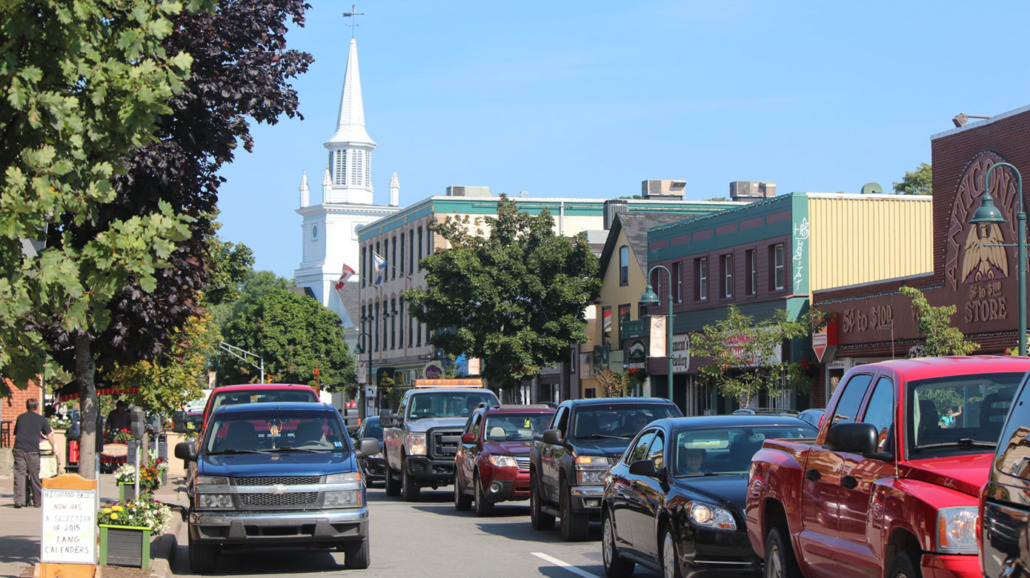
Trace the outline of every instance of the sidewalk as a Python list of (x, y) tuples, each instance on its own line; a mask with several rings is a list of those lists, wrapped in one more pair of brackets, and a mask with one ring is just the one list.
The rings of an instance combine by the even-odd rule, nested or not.
[[(17, 509), (13, 505), (13, 477), (0, 477), (0, 576), (7, 577), (33, 576), (34, 567), (39, 561), (42, 530), (42, 509), (29, 507)], [(173, 515), (168, 533), (153, 538), (151, 548), (151, 562), (149, 572), (138, 569), (128, 569), (136, 572), (109, 572), (108, 575), (143, 577), (147, 576), (160, 577), (171, 576), (170, 559), (177, 548), (176, 534), (182, 525), (181, 515), (187, 503), (184, 488), (184, 479), (180, 477), (169, 477), (168, 483), (155, 492), (156, 499), (172, 506), (178, 515)], [(101, 505), (118, 501), (118, 491), (113, 474), (100, 474), (98, 487)]]

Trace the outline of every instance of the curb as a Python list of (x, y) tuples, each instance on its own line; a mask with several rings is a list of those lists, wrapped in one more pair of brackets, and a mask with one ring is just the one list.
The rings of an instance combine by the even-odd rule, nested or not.
[(172, 509), (178, 515), (173, 515), (169, 523), (169, 528), (167, 532), (154, 538), (151, 543), (151, 577), (156, 578), (167, 578), (172, 576), (171, 566), (178, 547), (178, 535), (184, 524), (185, 508), (173, 505)]

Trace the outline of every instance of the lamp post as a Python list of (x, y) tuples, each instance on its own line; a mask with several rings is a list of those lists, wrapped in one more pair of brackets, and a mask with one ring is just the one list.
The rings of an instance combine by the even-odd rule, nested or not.
[(362, 422), (367, 418), (367, 405), (366, 394), (367, 388), (372, 385), (372, 355), (371, 338), (370, 334), (364, 331), (359, 331), (359, 338), (364, 337), (365, 348), (359, 345), (354, 351), (359, 354), (366, 350), (368, 354), (368, 377), (364, 388), (361, 389), (359, 397), (359, 416)]
[[(1018, 210), (1016, 227), (1017, 231), (1018, 247), (1017, 271), (1019, 299), (1018, 303), (1019, 327), (1019, 356), (1027, 356), (1027, 333), (1026, 262), (1027, 258), (1026, 215), (1024, 208), (1021, 174), (1012, 164), (1005, 162), (998, 162), (987, 169), (984, 179), (985, 184), (981, 204), (970, 221), (971, 224), (994, 224), (1007, 222), (1005, 218), (994, 205), (993, 198), (990, 194), (990, 176), (993, 170), (999, 167), (1006, 167), (1012, 170), (1017, 179)], [(1012, 246), (1011, 244), (987, 246)]]
[(660, 299), (653, 289), (650, 280), (652, 273), (657, 269), (663, 270), (668, 274), (670, 283), (668, 295), (668, 310), (666, 348), (666, 352), (668, 363), (668, 395), (671, 400), (673, 396), (673, 359), (672, 354), (673, 328), (672, 324), (673, 320), (673, 301), (671, 289), (672, 281), (672, 275), (667, 267), (660, 265), (655, 265), (649, 269), (647, 277), (648, 281), (645, 291), (640, 298), (639, 304), (650, 306), (660, 303)]

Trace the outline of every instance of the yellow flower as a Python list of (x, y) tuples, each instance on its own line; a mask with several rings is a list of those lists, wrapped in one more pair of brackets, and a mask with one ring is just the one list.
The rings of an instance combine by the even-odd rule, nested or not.
[(111, 508), (104, 508), (103, 510), (103, 514), (110, 514), (111, 512)]
[(111, 519), (113, 520), (117, 520), (118, 518), (118, 514), (115, 512), (114, 512), (110, 514)]
[(116, 505), (111, 508), (114, 512), (120, 512), (124, 509), (121, 506), (117, 505)]

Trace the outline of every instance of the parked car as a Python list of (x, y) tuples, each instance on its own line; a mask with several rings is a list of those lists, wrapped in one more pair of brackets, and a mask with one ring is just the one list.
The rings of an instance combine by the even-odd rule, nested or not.
[(605, 479), (602, 519), (603, 528), (602, 547), (604, 567), (609, 577), (630, 575), (636, 563), (668, 576), (691, 576), (699, 572), (718, 570), (734, 572), (756, 571), (760, 565), (748, 541), (743, 509), (747, 492), (748, 474), (751, 458), (763, 440), (775, 438), (812, 438), (818, 431), (809, 424), (789, 416), (706, 416), (657, 420), (644, 428), (629, 445), (619, 461), (610, 469)]
[[(1024, 577), (1030, 576), (1030, 375), (1024, 379), (1010, 407), (993, 460), (987, 483), (981, 494), (979, 509), (981, 553), (982, 575), (994, 578), (999, 576)], [(993, 409), (999, 409), (1005, 405), (1004, 401), (998, 400), (999, 407)]]
[(816, 427), (819, 427), (825, 411), (824, 409), (807, 409), (800, 412), (797, 417), (807, 422)]
[(1030, 365), (1030, 358), (1009, 356), (958, 356), (885, 361), (854, 367), (845, 374), (828, 405), (818, 436), (813, 440), (767, 440), (752, 460), (746, 512), (749, 539), (755, 551), (763, 557), (767, 575), (830, 577), (861, 575), (907, 578), (923, 576), (981, 577), (975, 526), (981, 489), (986, 483), (1006, 410)]
[(497, 502), (529, 499), (529, 454), (533, 437), (547, 427), (555, 410), (547, 406), (491, 406), (483, 404), (468, 419), (455, 457), (454, 478), (454, 504), (458, 511), (468, 510), (474, 501), (476, 515), (489, 516)]
[[(367, 484), (384, 481), (386, 476), (386, 466), (384, 457), (381, 451), (371, 455), (359, 458), (358, 462)], [(373, 416), (365, 419), (356, 431), (354, 438), (355, 442), (367, 438), (376, 439), (381, 445), (383, 440), (383, 430), (378, 416)]]
[(376, 440), (363, 440), (357, 452), (353, 448), (338, 412), (328, 404), (300, 403), (256, 403), (223, 406), (213, 411), (201, 441), (176, 444), (175, 457), (185, 460), (188, 468), (188, 551), (190, 567), (195, 574), (214, 570), (219, 552), (227, 548), (259, 548), (293, 546), (336, 548), (344, 551), (346, 567), (367, 569), (370, 559), (366, 490), (355, 458), (381, 451)]
[(547, 430), (535, 437), (530, 456), (530, 513), (532, 528), (541, 531), (553, 529), (556, 516), (561, 518), (560, 533), (567, 542), (586, 538), (591, 521), (600, 521), (605, 474), (611, 465), (617, 462), (631, 440), (647, 424), (657, 419), (683, 416), (678, 407), (666, 398), (593, 398), (564, 401), (558, 408)]

